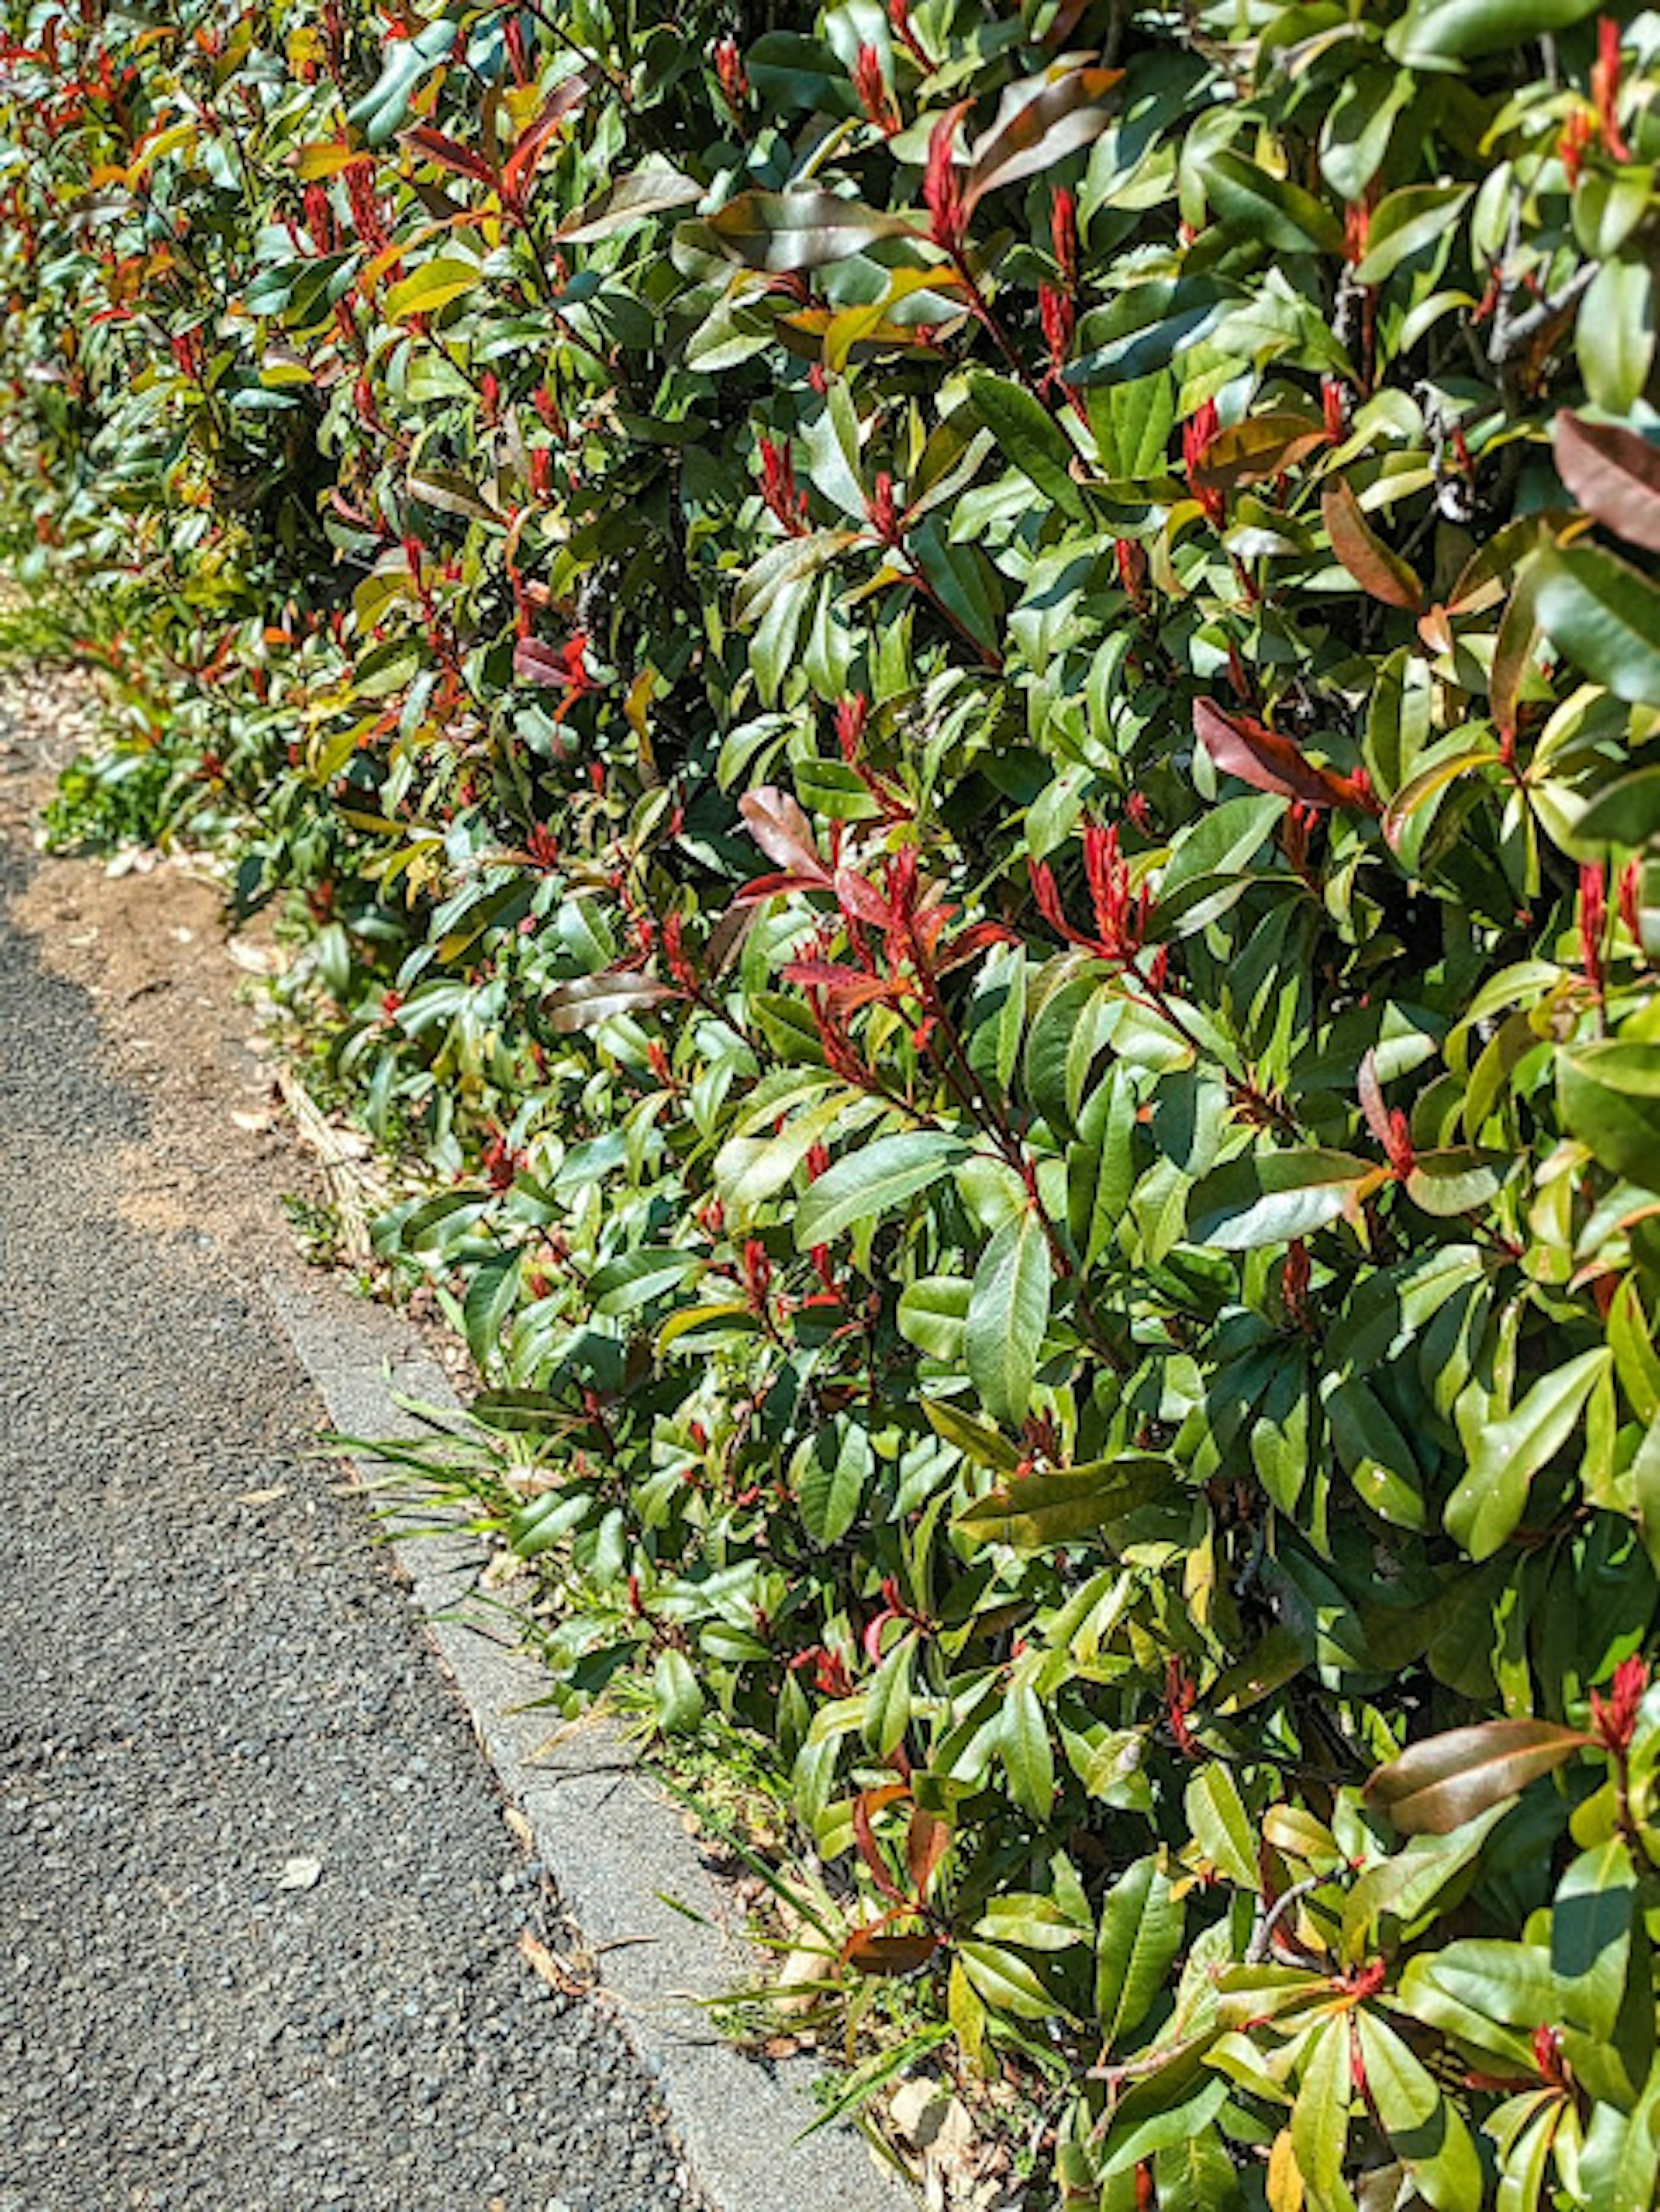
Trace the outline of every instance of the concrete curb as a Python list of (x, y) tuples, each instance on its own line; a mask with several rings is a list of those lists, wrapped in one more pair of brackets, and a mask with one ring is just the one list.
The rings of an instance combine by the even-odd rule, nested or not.
[[(390, 1547), (504, 1792), (523, 1814), (561, 1898), (595, 1955), (634, 2045), (654, 2077), (695, 2178), (717, 2212), (916, 2212), (917, 2202), (850, 2127), (825, 2128), (805, 2142), (796, 2140), (816, 2111), (806, 2093), (819, 2069), (804, 2058), (763, 2066), (719, 2040), (696, 2000), (718, 1996), (753, 1979), (754, 1956), (728, 1927), (730, 1907), (669, 1802), (652, 1788), (615, 1730), (600, 1724), (573, 1731), (550, 1751), (546, 1674), (533, 1657), (502, 1643), (499, 1622), (469, 1603), (478, 1564), (478, 1547), (463, 1536), (393, 1537)], [(392, 1313), (352, 1298), (323, 1278), (300, 1282), (272, 1277), (265, 1285), (281, 1324), (339, 1432), (388, 1440), (427, 1434), (393, 1396), (459, 1410), (447, 1377), (411, 1329)]]

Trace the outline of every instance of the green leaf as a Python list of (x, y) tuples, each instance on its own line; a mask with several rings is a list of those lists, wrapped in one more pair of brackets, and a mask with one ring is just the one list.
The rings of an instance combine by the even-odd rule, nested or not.
[(468, 1285), (464, 1304), (465, 1326), (468, 1346), (477, 1366), (487, 1370), (496, 1352), (501, 1334), (519, 1294), (523, 1255), (516, 1252), (479, 1266)]
[(1395, 1759), (1376, 1769), (1365, 1784), (1365, 1801), (1403, 1834), (1447, 1834), (1493, 1806), (1517, 1795), (1535, 1779), (1551, 1771), (1593, 1740), (1583, 1732), (1533, 1718), (1506, 1718), (1448, 1731), (1416, 1743)]
[(1446, 1529), (1478, 1561), (1488, 1558), (1507, 1540), (1523, 1519), (1532, 1480), (1565, 1444), (1576, 1427), (1585, 1401), (1613, 1357), (1604, 1346), (1578, 1355), (1538, 1379), (1508, 1417), (1484, 1423), (1467, 1471), (1447, 1501), (1444, 1516)]
[(994, 1233), (974, 1274), (964, 1336), (964, 1352), (969, 1374), (988, 1412), (1000, 1424), (1017, 1428), (1026, 1413), (1049, 1311), (1053, 1269), (1043, 1224), (1033, 1210), (1026, 1208)]
[(1154, 2153), (1153, 2171), (1160, 2212), (1240, 2212), (1245, 2202), (1233, 2145), (1213, 2122), (1198, 2124), (1196, 2112), (1177, 2140), (1159, 2146)]
[(1184, 1907), (1154, 1857), (1137, 1859), (1115, 1882), (1102, 1903), (1096, 1958), (1096, 2010), (1104, 2051), (1140, 2025), (1154, 2002), (1181, 1948), (1184, 1928)]
[(1296, 2159), (1312, 2206), (1335, 2209), (1351, 2200), (1341, 2179), (1347, 2141), (1351, 2093), (1348, 2021), (1341, 2016), (1316, 2027), (1303, 2051), (1298, 2086), (1290, 2124)]
[(957, 1277), (924, 1277), (908, 1285), (901, 1295), (896, 1316), (897, 1324), (905, 1339), (930, 1358), (953, 1364), (960, 1362), (970, 1294), (970, 1283)]
[(1049, 411), (1023, 386), (1008, 379), (982, 371), (969, 377), (970, 398), (976, 414), (993, 434), (1001, 452), (1073, 520), (1087, 520), (1089, 508), (1069, 471), (1076, 451)]
[(1197, 345), (1219, 319), (1225, 306), (1239, 297), (1236, 289), (1203, 276), (1152, 279), (1133, 283), (1104, 308), (1091, 312), (1079, 326), (1082, 354), (1064, 373), (1067, 384), (1135, 383), (1166, 369), (1188, 349)]
[(1408, 258), (1439, 237), (1456, 222), (1473, 192), (1469, 185), (1414, 185), (1389, 193), (1374, 210), (1367, 232), (1365, 253), (1353, 271), (1355, 283), (1370, 287), (1380, 285)]
[(412, 39), (392, 40), (386, 46), (380, 74), (373, 86), (348, 110), (348, 120), (362, 129), (367, 143), (373, 149), (387, 143), (403, 126), (414, 92), (423, 78), (449, 56), (454, 46), (455, 24), (447, 9)]
[[(997, 1542), (1020, 1551), (1037, 1551), (1074, 1541), (1175, 1491), (1177, 1471), (1170, 1459), (1146, 1454), (1126, 1454), (1073, 1468), (1017, 1475), (976, 1499), (958, 1516), (953, 1527), (976, 1543)], [(927, 1408), (931, 1420), (946, 1411), (930, 1401)]]
[(1091, 394), (1089, 416), (1098, 441), (1102, 466), (1110, 477), (1134, 481), (1165, 474), (1169, 440), (1177, 419), (1175, 386), (1171, 375), (1163, 371), (1103, 386)]
[(932, 1398), (923, 1401), (923, 1411), (931, 1427), (945, 1441), (971, 1463), (1005, 1474), (1013, 1474), (1020, 1465), (1021, 1452), (994, 1429), (946, 1401)]
[(605, 1263), (589, 1278), (588, 1289), (596, 1313), (619, 1314), (633, 1311), (678, 1286), (696, 1264), (686, 1252), (674, 1249), (641, 1249)]
[(1055, 1789), (1054, 1758), (1044, 1709), (1031, 1681), (1019, 1681), (1011, 1687), (1004, 1708), (1001, 1733), (1002, 1755), (1014, 1801), (1037, 1821), (1047, 1821), (1053, 1808)]
[(1660, 1190), (1660, 1044), (1617, 1039), (1598, 1042), (1560, 1054), (1557, 1068), (1558, 1091), (1564, 1121), (1606, 1168), (1649, 1190)]
[(1607, 1322), (1608, 1343), (1614, 1356), (1620, 1384), (1637, 1418), (1648, 1428), (1660, 1423), (1660, 1354), (1657, 1354), (1638, 1277), (1630, 1274), (1621, 1282), (1608, 1309)]
[(921, 1131), (885, 1136), (843, 1156), (809, 1188), (798, 1210), (794, 1224), (797, 1249), (805, 1252), (819, 1243), (828, 1243), (852, 1224), (891, 1212), (941, 1178), (953, 1165), (967, 1156), (968, 1147), (958, 1139), (942, 1132)]
[(1614, 845), (1643, 846), (1660, 839), (1660, 766), (1651, 766), (1620, 776), (1596, 793), (1573, 825), (1568, 848), (1577, 856), (1594, 858)]
[(1195, 1243), (1222, 1249), (1248, 1249), (1304, 1237), (1351, 1211), (1361, 1186), (1378, 1175), (1372, 1164), (1354, 1155), (1312, 1148), (1299, 1152), (1252, 1152), (1203, 1176), (1192, 1193), (1189, 1206), (1189, 1236)]
[(1415, 88), (1409, 72), (1365, 66), (1340, 85), (1322, 126), (1320, 162), (1326, 182), (1346, 201), (1359, 199), (1385, 159), (1396, 119), (1413, 98)]
[(1551, 1966), (1563, 1985), (1565, 2013), (1575, 2024), (1603, 2040), (1611, 2039), (1626, 1994), (1636, 1896), (1636, 1874), (1626, 1838), (1616, 1835), (1584, 1852), (1569, 1865), (1556, 1888), (1551, 1911)]
[(1414, 0), (1405, 16), (1389, 29), (1383, 42), (1394, 58), (1411, 68), (1436, 68), (1486, 54), (1516, 50), (1526, 41), (1566, 28), (1592, 12), (1600, 0)]
[(653, 1706), (659, 1727), (667, 1734), (688, 1734), (696, 1729), (704, 1712), (704, 1699), (691, 1666), (684, 1653), (671, 1646), (660, 1653), (655, 1664), (653, 1682)]
[(1192, 1834), (1207, 1859), (1233, 1882), (1251, 1892), (1261, 1891), (1262, 1879), (1258, 1862), (1259, 1843), (1250, 1816), (1230, 1771), (1218, 1761), (1204, 1765), (1189, 1783), (1184, 1796), (1184, 1814)]
[(1593, 404), (1612, 414), (1626, 414), (1641, 397), (1653, 364), (1656, 337), (1656, 307), (1653, 274), (1645, 258), (1635, 255), (1604, 260), (1582, 299), (1577, 328), (1576, 351), (1586, 390)]
[(838, 1541), (853, 1524), (864, 1504), (875, 1463), (869, 1435), (858, 1421), (842, 1419), (824, 1426), (803, 1453), (796, 1476), (803, 1523), (818, 1542), (830, 1544)]
[(1560, 1996), (1547, 1953), (1541, 1947), (1485, 1939), (1462, 1939), (1411, 1960), (1400, 1984), (1400, 2002), (1409, 2015), (1456, 2038), (1461, 2045), (1481, 2053), (1493, 2070), (1532, 2072), (1530, 2038), (1537, 2025), (1552, 2021)]
[(1660, 589), (1629, 564), (1597, 547), (1577, 545), (1545, 549), (1537, 557), (1536, 617), (1541, 627), (1561, 652), (1590, 676), (1625, 701), (1660, 703)]
[(383, 306), (388, 321), (403, 322), (419, 313), (429, 313), (479, 286), (483, 272), (478, 264), (453, 257), (439, 257), (421, 265), (387, 291)]
[(1407, 1194), (1423, 1211), (1438, 1218), (1452, 1218), (1486, 1208), (1498, 1194), (1505, 1173), (1513, 1164), (1508, 1156), (1472, 1146), (1454, 1146), (1419, 1153), (1407, 1179)]
[(1335, 1451), (1359, 1497), (1380, 1516), (1400, 1527), (1420, 1530), (1427, 1522), (1421, 1474), (1408, 1443), (1368, 1384), (1357, 1378), (1340, 1382), (1327, 1395), (1326, 1408)]
[(1277, 252), (1342, 254), (1343, 228), (1336, 214), (1312, 195), (1229, 149), (1212, 153), (1202, 171), (1206, 195), (1219, 220), (1259, 246)]
[(765, 616), (781, 592), (792, 584), (813, 575), (858, 542), (858, 532), (844, 531), (817, 531), (787, 538), (769, 549), (747, 570), (739, 583), (733, 602), (733, 619), (742, 626)]
[(889, 1758), (903, 1738), (910, 1723), (912, 1675), (918, 1639), (914, 1630), (906, 1633), (884, 1656), (866, 1690), (863, 1732), (866, 1744), (880, 1757)]
[(1631, 1466), (1630, 1475), (1639, 1534), (1651, 1566), (1660, 1574), (1660, 1423), (1647, 1426)]
[(1502, 1802), (1445, 1834), (1422, 1833), (1410, 1838), (1402, 1848), (1368, 1866), (1349, 1890), (1344, 1903), (1341, 1936), (1343, 1956), (1361, 1959), (1411, 1930), (1413, 1924), (1438, 1906), (1456, 1883), (1460, 1896), (1468, 1885), (1459, 1880), (1477, 1861), (1493, 1827), (1507, 1814), (1507, 1804)]
[(1363, 2005), (1353, 2014), (1370, 2099), (1396, 2155), (1408, 2169), (1419, 2195), (1437, 2212), (1479, 2212), (1484, 2200), (1484, 2178), (1481, 2160), (1469, 2130), (1436, 2080), (1393, 2027), (1374, 2008)]

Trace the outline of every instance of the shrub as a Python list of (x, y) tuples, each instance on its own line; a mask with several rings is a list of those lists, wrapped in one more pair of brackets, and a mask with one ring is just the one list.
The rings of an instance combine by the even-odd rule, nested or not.
[(367, 1121), (420, 1166), (384, 1245), (445, 1285), (482, 1370), (502, 1532), (570, 1599), (550, 1648), (573, 1705), (643, 1670), (666, 1732), (714, 1714), (776, 1748), (803, 1830), (842, 1875), (841, 1984), (962, 2077), (1004, 2075), (1041, 2105), (1057, 2200), (1071, 2207), (1649, 2206), (1660, 2154), (1654, 1967), (1660, 1704), (1645, 1670), (1660, 1559), (1660, 605), (1654, 301), (1660, 17), (1572, 0), (1414, 0), (1408, 5), (850, 0), (819, 10), (449, 4), (440, 13), (264, 0), (173, 23), (92, 5), (14, 10), (4, 88), (11, 428), (33, 465), (40, 561), (125, 589), (124, 678), (162, 703), (182, 818), (238, 855), (243, 897), (287, 893), (313, 933), (292, 987)]

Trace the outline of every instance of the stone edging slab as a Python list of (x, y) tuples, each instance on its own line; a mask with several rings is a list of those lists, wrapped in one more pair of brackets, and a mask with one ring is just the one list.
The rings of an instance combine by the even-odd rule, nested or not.
[[(536, 1850), (599, 1967), (629, 2038), (654, 2076), (695, 2178), (716, 2212), (916, 2212), (916, 2197), (878, 2161), (857, 2130), (842, 2124), (797, 2140), (816, 2113), (807, 2089), (819, 2069), (806, 2057), (763, 2065), (721, 2039), (697, 2003), (753, 1981), (755, 1956), (728, 1927), (730, 1904), (694, 1846), (672, 1802), (651, 1787), (615, 1729), (601, 1723), (571, 1730), (549, 1749), (556, 1721), (544, 1705), (549, 1679), (534, 1657), (502, 1642), (499, 1617), (469, 1604), (478, 1564), (478, 1546), (463, 1536), (397, 1536), (388, 1545), (504, 1792), (529, 1823)], [(298, 1282), (275, 1276), (265, 1285), (283, 1328), (340, 1433), (390, 1440), (429, 1434), (397, 1399), (460, 1410), (447, 1376), (410, 1328), (392, 1313), (348, 1296), (323, 1277)], [(359, 1469), (371, 1481), (380, 1473), (368, 1460)]]

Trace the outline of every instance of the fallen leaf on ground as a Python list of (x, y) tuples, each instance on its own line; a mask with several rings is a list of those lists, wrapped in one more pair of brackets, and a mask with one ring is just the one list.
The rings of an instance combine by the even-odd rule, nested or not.
[(286, 1860), (275, 1886), (280, 1890), (289, 1891), (308, 1890), (315, 1887), (320, 1878), (323, 1869), (321, 1860), (308, 1856), (294, 1856)]
[(584, 1984), (576, 1977), (569, 1973), (549, 1948), (527, 1928), (520, 1931), (517, 1948), (528, 1966), (549, 1986), (562, 1995), (575, 1996), (584, 1994)]

